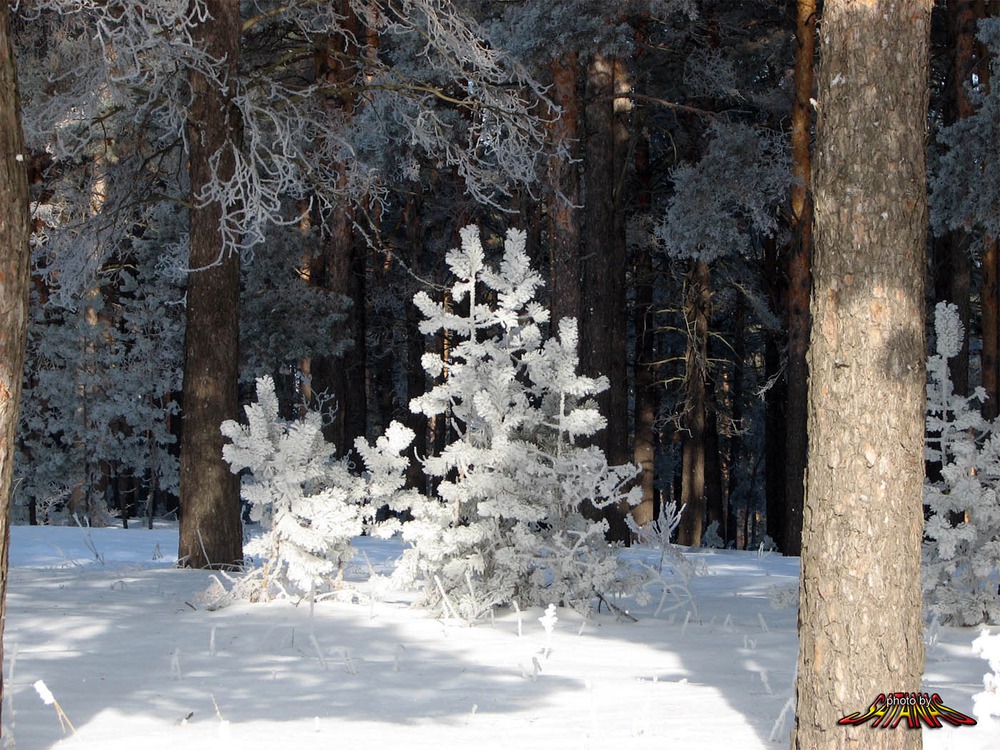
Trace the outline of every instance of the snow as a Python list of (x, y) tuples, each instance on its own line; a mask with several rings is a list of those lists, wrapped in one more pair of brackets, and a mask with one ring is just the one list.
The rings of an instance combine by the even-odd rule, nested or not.
[[(571, 610), (556, 609), (554, 624), (540, 607), (470, 626), (437, 619), (407, 604), (413, 596), (377, 589), (367, 582), (369, 570), (385, 571), (401, 550), (398, 543), (362, 538), (348, 576), (358, 589), (340, 600), (246, 604), (209, 612), (198, 597), (214, 580), (210, 572), (174, 569), (177, 531), (169, 526), (148, 530), (13, 527), (5, 647), (4, 737), (20, 748), (188, 749), (377, 747), (570, 748), (787, 748), (790, 720), (769, 740), (792, 689), (796, 652), (796, 609), (786, 603), (797, 581), (798, 559), (713, 550), (688, 554), (708, 574), (690, 580), (697, 611), (687, 608), (653, 616), (660, 597), (641, 607), (624, 601), (638, 622), (620, 621), (606, 611), (586, 621)], [(929, 640), (924, 690), (939, 693), (946, 704), (969, 715), (988, 665), (971, 650), (979, 630), (943, 627)], [(976, 750), (1000, 747), (1000, 722), (923, 731), (926, 749)], [(34, 686), (41, 679), (56, 701), (46, 706)], [(630, 551), (656, 563), (658, 550)]]

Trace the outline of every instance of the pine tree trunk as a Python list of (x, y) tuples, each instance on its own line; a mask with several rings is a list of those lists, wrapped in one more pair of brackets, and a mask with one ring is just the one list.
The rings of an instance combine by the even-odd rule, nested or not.
[[(985, 236), (982, 241), (982, 284), (980, 290), (982, 313), (982, 352), (981, 357), (982, 385), (987, 397), (982, 408), (982, 414), (987, 419), (994, 419), (1000, 415), (1000, 248), (996, 237)], [(986, 63), (977, 68), (980, 86), (987, 88), (991, 85), (991, 66)], [(993, 12), (995, 3), (977, 0), (975, 11), (980, 18), (985, 17), (988, 11)]]
[[(15, 441), (22, 384), (28, 314), (30, 216), (25, 152), (21, 127), (19, 98), (7, 3), (0, 6), (0, 665), (3, 661), (2, 637), (5, 625), (12, 484)], [(0, 706), (3, 698), (3, 677), (0, 673)]]
[(743, 447), (744, 386), (747, 355), (747, 319), (745, 306), (743, 298), (737, 298), (733, 312), (734, 328), (733, 351), (732, 404), (731, 414), (733, 423), (737, 428), (730, 439), (729, 466), (726, 493), (727, 522), (725, 539), (727, 547), (738, 548), (738, 508), (737, 504), (739, 483), (747, 470), (742, 464), (745, 458)]
[[(935, 240), (934, 248), (939, 261), (936, 265), (937, 299), (945, 299), (958, 307), (959, 317), (967, 334), (958, 355), (948, 362), (954, 393), (961, 395), (969, 395), (969, 371), (970, 293), (972, 281), (972, 264), (969, 232), (954, 230)], [(944, 110), (945, 124), (952, 124), (973, 114), (974, 106), (970, 98), (968, 86), (973, 84), (973, 76), (977, 76), (982, 50), (976, 40), (977, 20), (983, 9), (982, 0), (948, 0), (949, 30), (949, 41), (954, 51), (954, 60), (948, 84), (948, 93)]]
[(812, 128), (812, 111), (810, 100), (812, 96), (816, 5), (815, 0), (799, 0), (796, 33), (798, 43), (795, 62), (795, 96), (793, 100), (791, 142), (793, 173), (791, 205), (792, 242), (788, 265), (787, 315), (788, 329), (786, 376), (786, 509), (782, 553), (795, 556), (800, 555), (804, 479), (807, 457), (807, 390), (808, 370), (806, 364), (809, 329), (809, 299), (811, 280), (810, 268), (812, 249), (812, 213), (810, 144)]
[[(235, 167), (232, 152), (240, 140), (237, 116), (227, 93), (196, 71), (189, 74), (193, 97), (188, 121), (192, 204), (190, 211), (190, 274), (188, 279), (183, 388), (183, 424), (180, 465), (180, 533), (179, 556), (189, 568), (228, 567), (242, 563), (242, 535), (239, 500), (239, 481), (222, 457), (223, 438), (219, 427), (224, 420), (238, 418), (239, 261), (238, 248), (225, 248), (219, 225), (223, 209), (218, 203), (200, 204), (197, 196), (214, 177), (209, 160), (221, 153), (216, 169), (222, 179), (231, 176)], [(207, 0), (208, 19), (198, 29), (199, 38), (213, 58), (225, 61), (227, 74), (233, 78), (237, 73), (241, 28), (239, 0)]]
[[(631, 459), (628, 449), (627, 317), (625, 240), (621, 197), (627, 134), (621, 116), (616, 115), (616, 95), (623, 78), (620, 62), (609, 56), (595, 54), (588, 65), (586, 87), (585, 116), (586, 120), (584, 193), (585, 201), (582, 270), (582, 306), (580, 324), (581, 369), (586, 375), (607, 377), (611, 386), (597, 398), (601, 413), (607, 420), (607, 427), (596, 436), (594, 442), (602, 448), (610, 464), (623, 464)], [(609, 540), (627, 541), (628, 532), (622, 508), (612, 505), (603, 514), (609, 525)]]
[(927, 215), (924, 152), (927, 110), (930, 2), (826, 0), (822, 24), (815, 173), (815, 243), (812, 329), (809, 353), (809, 466), (803, 522), (797, 706), (793, 748), (919, 748), (921, 732), (837, 726), (840, 717), (866, 708), (880, 692), (919, 691), (924, 664), (920, 576), (925, 393), (924, 274)]
[[(407, 385), (406, 404), (427, 391), (427, 376), (421, 362), (427, 347), (424, 336), (419, 329), (422, 316), (416, 306), (407, 299), (406, 310), (407, 354)], [(424, 245), (421, 218), (422, 209), (419, 192), (415, 192), (407, 198), (404, 220), (408, 248), (407, 261), (412, 269), (422, 269)], [(411, 454), (421, 458), (428, 455), (428, 438), (429, 424), (426, 415), (414, 413), (407, 408), (408, 415), (404, 421), (415, 433)], [(420, 460), (411, 460), (407, 469), (407, 487), (423, 491), (427, 490), (427, 480)]]
[(551, 193), (548, 199), (549, 239), (551, 258), (551, 327), (557, 332), (559, 320), (569, 317), (581, 319), (580, 291), (581, 272), (580, 263), (580, 181), (577, 148), (581, 108), (578, 90), (579, 62), (576, 52), (568, 52), (553, 59), (550, 66), (553, 80), (552, 99), (561, 109), (559, 117), (551, 123), (552, 137), (566, 152), (552, 157), (549, 166), (548, 180)]
[(322, 371), (318, 382), (336, 396), (337, 411), (327, 432), (336, 447), (338, 456), (345, 456), (352, 450), (355, 438), (366, 434), (367, 411), (366, 304), (367, 254), (362, 244), (356, 240), (351, 212), (347, 206), (338, 206), (327, 219), (324, 229), (326, 247), (324, 251), (327, 285), (330, 290), (347, 298), (352, 302), (345, 312), (346, 318), (341, 329), (351, 342), (349, 347), (339, 359), (321, 358)]
[(986, 399), (981, 407), (984, 418), (991, 420), (1000, 415), (1000, 256), (997, 239), (986, 236), (983, 240), (982, 267), (982, 281), (980, 291), (982, 322), (982, 349), (981, 358), (982, 386), (986, 394)]
[(705, 507), (706, 459), (706, 432), (708, 337), (710, 313), (710, 272), (708, 264), (699, 260), (691, 260), (685, 303), (685, 321), (688, 330), (685, 381), (686, 394), (682, 424), (683, 434), (681, 503), (684, 507), (677, 533), (677, 543), (684, 545), (700, 547)]
[[(641, 470), (639, 484), (642, 490), (642, 500), (631, 511), (632, 519), (640, 526), (656, 518), (658, 508), (655, 481), (655, 463), (658, 438), (656, 424), (659, 408), (659, 393), (655, 346), (655, 317), (653, 305), (654, 272), (652, 243), (641, 243), (635, 250), (633, 285), (635, 296), (633, 318), (635, 329), (634, 351), (635, 390), (633, 454), (632, 460)], [(649, 140), (646, 135), (645, 116), (637, 125), (637, 143), (635, 161), (637, 191), (634, 210), (640, 215), (651, 210), (652, 200), (652, 172), (650, 163)]]
[[(724, 540), (726, 535), (727, 518), (724, 499), (722, 476), (722, 461), (720, 453), (720, 446), (717, 411), (713, 408), (706, 410), (705, 439), (705, 519), (707, 527), (713, 523), (717, 523), (716, 534)], [(714, 382), (709, 390), (714, 392)]]
[[(764, 426), (764, 473), (766, 532), (779, 550), (785, 551), (785, 540), (787, 507), (786, 494), (788, 485), (785, 463), (787, 425), (786, 408), (786, 381), (782, 374), (781, 351), (785, 343), (781, 331), (766, 331), (764, 346), (764, 381), (768, 386), (764, 396), (765, 403)], [(784, 279), (778, 259), (777, 244), (773, 239), (764, 239), (764, 268), (763, 275), (771, 308), (777, 311), (785, 308), (786, 291), (783, 283)]]
[[(313, 366), (316, 387), (335, 396), (337, 409), (332, 422), (323, 432), (334, 443), (338, 456), (344, 456), (353, 450), (354, 438), (366, 435), (368, 403), (367, 394), (366, 308), (367, 254), (365, 246), (355, 237), (354, 212), (348, 202), (333, 206), (322, 222), (323, 244), (321, 263), (323, 267), (319, 276), (325, 288), (350, 300), (342, 330), (350, 341), (350, 347), (338, 358), (321, 357)], [(360, 38), (361, 22), (347, 0), (337, 0), (337, 10), (346, 38), (336, 37), (326, 38), (316, 57), (317, 79), (335, 91), (350, 91), (357, 75), (358, 48), (352, 41)], [(352, 116), (357, 106), (356, 94), (340, 94), (330, 98), (328, 104), (348, 117)], [(349, 164), (328, 165), (332, 172), (344, 175), (349, 170)], [(347, 191), (346, 178), (341, 177), (338, 190)]]

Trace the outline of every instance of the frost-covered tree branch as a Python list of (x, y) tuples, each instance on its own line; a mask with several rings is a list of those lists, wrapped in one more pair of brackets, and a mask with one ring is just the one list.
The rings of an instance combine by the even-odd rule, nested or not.
[[(196, 70), (230, 95), (242, 133), (242, 146), (213, 160), (234, 160), (233, 174), (208, 183), (194, 199), (226, 207), (220, 220), (225, 254), (262, 244), (268, 225), (297, 221), (296, 201), (311, 200), (330, 207), (348, 200), (371, 200), (411, 173), (385, 158), (406, 153), (457, 170), (473, 199), (497, 205), (509, 186), (534, 181), (536, 160), (545, 147), (543, 89), (517, 63), (489, 45), (451, 3), (429, 0), (350, 2), (350, 9), (379, 43), (362, 45), (330, 2), (256, 3), (244, 30), (244, 58), (234, 81), (225, 73), (225, 62), (205, 53), (195, 41), (194, 29), (205, 17), (204, 3), (173, 0), (88, 2), (81, 0), (40, 0), (18, 6), (22, 21), (16, 41), (23, 49), (26, 130), (31, 149), (49, 154), (52, 225), (38, 243), (46, 252), (45, 265), (68, 297), (86, 287), (101, 263), (121, 249), (143, 212), (133, 198), (183, 200), (185, 189), (184, 160), (190, 72)], [(358, 49), (353, 79), (332, 83), (316, 73), (314, 52), (325, 44), (336, 55), (350, 43)], [(153, 156), (173, 147), (184, 148), (165, 170)], [(356, 103), (348, 114), (333, 100), (348, 93)]]

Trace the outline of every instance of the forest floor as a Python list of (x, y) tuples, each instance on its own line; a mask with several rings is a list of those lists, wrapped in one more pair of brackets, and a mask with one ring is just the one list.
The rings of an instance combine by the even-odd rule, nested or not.
[[(311, 749), (366, 746), (384, 748), (653, 748), (746, 749), (788, 747), (796, 650), (797, 558), (710, 549), (686, 554), (703, 573), (662, 600), (661, 589), (651, 589), (648, 602), (618, 601), (637, 621), (604, 611), (586, 620), (573, 611), (558, 610), (555, 625), (544, 627), (541, 609), (506, 614), (472, 626), (436, 619), (410, 604), (411, 596), (368, 583), (368, 570), (387, 571), (400, 546), (363, 538), (348, 577), (357, 583), (340, 601), (246, 604), (209, 612), (201, 595), (212, 582), (212, 573), (176, 569), (177, 530), (165, 525), (152, 530), (13, 527), (5, 645), (4, 747), (133, 750)], [(942, 628), (928, 641), (924, 691), (939, 694), (946, 705), (968, 715), (988, 664), (971, 651), (977, 629)], [(1000, 748), (1000, 720), (975, 726), (923, 729), (925, 749), (974, 750)], [(41, 679), (59, 706), (44, 704), (34, 686)], [(658, 550), (629, 550), (656, 565)], [(846, 707), (844, 712), (865, 711), (868, 705)]]

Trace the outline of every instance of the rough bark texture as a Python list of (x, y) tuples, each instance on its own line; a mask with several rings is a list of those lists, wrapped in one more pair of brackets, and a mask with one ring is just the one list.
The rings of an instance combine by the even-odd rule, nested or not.
[(927, 217), (924, 158), (931, 0), (827, 0), (820, 33), (819, 108), (814, 180), (815, 238), (813, 317), (809, 356), (809, 468), (803, 521), (797, 707), (793, 748), (919, 748), (921, 732), (838, 726), (840, 717), (866, 708), (880, 692), (919, 691), (924, 662), (920, 581), (924, 416), (924, 272)]
[[(183, 385), (183, 423), (180, 466), (180, 533), (179, 556), (190, 567), (228, 567), (242, 562), (242, 533), (239, 504), (239, 481), (222, 457), (221, 422), (238, 417), (238, 345), (239, 259), (236, 247), (224, 250), (220, 229), (221, 207), (216, 203), (201, 205), (196, 197), (213, 176), (209, 158), (221, 152), (217, 168), (221, 176), (231, 175), (234, 167), (230, 149), (239, 141), (239, 127), (227, 94), (200, 74), (192, 72), (190, 80), (193, 96), (189, 119), (191, 206), (190, 215), (190, 266), (193, 270), (188, 279)], [(200, 28), (200, 39), (214, 58), (227, 61), (229, 74), (235, 76), (240, 44), (241, 25), (239, 0), (207, 0), (208, 19)]]
[[(29, 267), (30, 258), (28, 241), (30, 232), (26, 162), (21, 126), (16, 72), (10, 35), (8, 4), (3, 2), (0, 6), (0, 665), (3, 661), (2, 639), (5, 623), (8, 562), (11, 484), (14, 460), (14, 444), (21, 390), (28, 315)], [(0, 674), (0, 700), (3, 696), (3, 682)]]
[(793, 177), (791, 192), (791, 207), (792, 241), (788, 263), (787, 320), (788, 334), (786, 373), (787, 394), (786, 415), (786, 508), (783, 553), (798, 556), (801, 551), (801, 531), (804, 482), (808, 448), (807, 437), (807, 389), (808, 369), (806, 363), (809, 329), (809, 298), (811, 282), (812, 228), (812, 211), (810, 146), (812, 127), (812, 109), (809, 101), (813, 93), (816, 8), (815, 0), (799, 0), (797, 6), (797, 48), (795, 62), (795, 95), (793, 100), (791, 138)]

